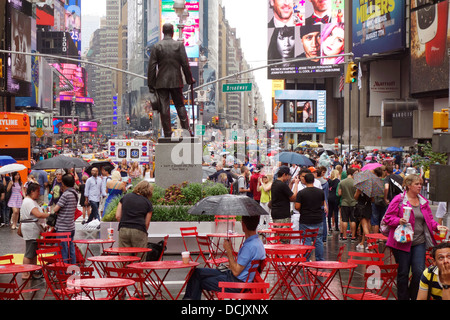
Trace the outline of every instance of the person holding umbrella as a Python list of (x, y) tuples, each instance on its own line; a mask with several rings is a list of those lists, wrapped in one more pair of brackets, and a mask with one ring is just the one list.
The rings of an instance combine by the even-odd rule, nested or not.
[(235, 259), (231, 243), (228, 239), (223, 241), (223, 246), (229, 261), (229, 269), (224, 272), (217, 269), (207, 268), (196, 268), (187, 285), (184, 300), (201, 300), (202, 290), (213, 291), (219, 291), (218, 282), (253, 282), (255, 275), (248, 272), (252, 261), (257, 260), (264, 260), (266, 257), (264, 246), (262, 242), (259, 238), (256, 231), (260, 218), (259, 216), (242, 216), (242, 229), (245, 234), (245, 240)]

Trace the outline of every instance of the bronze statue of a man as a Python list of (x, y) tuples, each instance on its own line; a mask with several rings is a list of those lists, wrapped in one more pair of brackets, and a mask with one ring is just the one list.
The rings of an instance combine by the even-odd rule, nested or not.
[(161, 106), (160, 111), (162, 127), (166, 138), (171, 137), (172, 131), (170, 113), (170, 96), (171, 96), (176, 108), (181, 123), (182, 129), (189, 131), (190, 127), (189, 120), (184, 102), (184, 98), (182, 90), (184, 85), (181, 70), (183, 71), (187, 83), (191, 85), (195, 83), (191, 72), (187, 55), (183, 41), (177, 41), (173, 40), (174, 28), (172, 24), (166, 22), (162, 29), (164, 38), (155, 45), (151, 52), (148, 70), (148, 86), (150, 91), (156, 90), (159, 96)]

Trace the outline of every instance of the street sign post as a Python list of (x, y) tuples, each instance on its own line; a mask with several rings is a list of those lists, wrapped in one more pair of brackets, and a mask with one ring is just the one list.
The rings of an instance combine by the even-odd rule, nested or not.
[(223, 91), (224, 93), (243, 92), (247, 92), (252, 91), (252, 83), (242, 83), (240, 84), (224, 84), (223, 87)]
[(196, 136), (204, 136), (206, 132), (206, 126), (204, 125), (196, 125)]

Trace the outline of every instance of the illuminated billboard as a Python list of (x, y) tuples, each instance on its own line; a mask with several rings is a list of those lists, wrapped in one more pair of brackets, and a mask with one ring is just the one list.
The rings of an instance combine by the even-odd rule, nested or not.
[(79, 55), (81, 55), (81, 0), (66, 0), (65, 9), (65, 31), (70, 33), (72, 38), (78, 49)]
[(277, 116), (277, 122), (275, 123), (275, 128), (281, 132), (296, 133), (326, 133), (326, 91), (320, 90), (277, 90), (275, 93), (276, 106), (274, 112)]
[[(344, 57), (331, 58), (326, 57), (344, 53), (345, 41), (344, 32), (344, 1), (338, 0), (315, 0), (287, 1), (273, 0), (269, 2), (268, 27), (268, 64), (281, 63), (268, 68), (268, 79), (294, 79), (301, 76), (330, 77), (340, 74), (340, 64), (344, 63)], [(289, 62), (294, 58), (312, 58), (308, 60), (297, 62)], [(320, 56), (326, 58), (320, 59), (313, 59)]]
[[(8, 1), (6, 8), (6, 41), (9, 50), (19, 52), (31, 52), (32, 48), (32, 40), (31, 36), (32, 24), (32, 4), (24, 0), (18, 0), (16, 1)], [(31, 96), (31, 71), (32, 69), (31, 56), (19, 54), (8, 54), (6, 67), (7, 79), (7, 91), (12, 94), (22, 96)]]
[[(78, 134), (79, 132), (79, 118), (77, 117), (54, 117), (53, 120), (53, 133), (56, 134), (66, 134), (64, 135)], [(72, 121), (73, 119), (73, 123), (72, 125)]]
[(41, 0), (37, 2), (36, 3), (36, 24), (39, 26), (54, 26), (55, 21), (54, 14), (54, 4), (53, 0)]
[[(186, 8), (189, 12), (189, 16), (185, 22), (185, 26), (183, 30), (184, 41), (188, 58), (199, 58), (200, 27), (200, 6), (198, 0), (186, 0)], [(163, 0), (161, 3), (161, 26), (160, 30), (162, 31), (162, 26), (166, 23), (170, 23), (174, 25), (174, 39), (177, 40), (179, 34), (177, 26), (179, 19), (175, 12), (173, 8), (174, 1), (167, 1)], [(161, 38), (162, 40), (163, 36), (162, 34)]]
[(62, 88), (67, 86), (64, 78), (65, 77), (74, 87), (74, 91), (64, 91), (60, 92), (60, 96), (67, 96), (86, 97), (86, 80), (85, 82), (86, 73), (85, 69), (75, 64), (57, 63), (51, 65), (60, 72), (64, 77), (61, 77), (60, 78), (60, 82), (59, 86)]

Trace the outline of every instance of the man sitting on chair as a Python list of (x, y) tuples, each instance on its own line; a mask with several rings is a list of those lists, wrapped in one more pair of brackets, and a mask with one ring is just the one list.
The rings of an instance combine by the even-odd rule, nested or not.
[(219, 282), (252, 282), (254, 278), (255, 274), (249, 274), (248, 270), (251, 266), (251, 262), (255, 260), (264, 260), (266, 256), (264, 246), (262, 242), (257, 235), (256, 231), (259, 221), (260, 216), (242, 216), (242, 228), (245, 235), (245, 240), (238, 254), (237, 259), (234, 256), (232, 246), (229, 240), (224, 240), (223, 246), (229, 261), (229, 269), (224, 271), (211, 268), (197, 268), (188, 282), (184, 299), (195, 300), (201, 300), (202, 290), (213, 291), (221, 291), (218, 286)]

